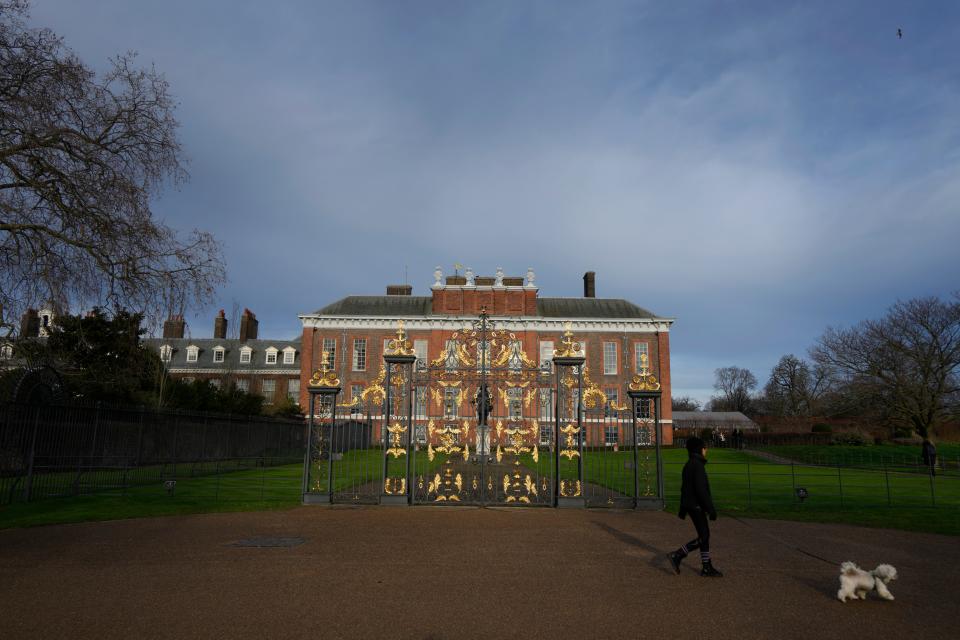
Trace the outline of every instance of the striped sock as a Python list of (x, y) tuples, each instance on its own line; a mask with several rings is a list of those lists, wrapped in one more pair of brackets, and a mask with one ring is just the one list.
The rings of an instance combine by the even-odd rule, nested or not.
[(710, 556), (709, 552), (701, 551), (700, 554), (702, 563), (705, 564), (709, 564), (710, 562)]
[(682, 544), (684, 545), (681, 545), (680, 550), (683, 556), (685, 556), (689, 554), (689, 549), (688, 549), (686, 544)]

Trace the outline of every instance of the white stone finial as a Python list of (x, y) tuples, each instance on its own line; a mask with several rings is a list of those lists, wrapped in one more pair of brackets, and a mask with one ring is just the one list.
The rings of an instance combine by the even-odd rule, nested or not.
[(535, 287), (535, 275), (534, 271), (532, 267), (528, 267), (526, 275), (527, 281), (526, 286), (531, 288)]
[(465, 271), (466, 286), (475, 286), (475, 274), (471, 267), (467, 267)]
[(434, 275), (435, 281), (433, 286), (438, 287), (442, 286), (442, 280), (443, 274), (442, 269), (439, 265), (435, 268)]
[(496, 271), (495, 286), (503, 286), (504, 271), (502, 267), (497, 267)]

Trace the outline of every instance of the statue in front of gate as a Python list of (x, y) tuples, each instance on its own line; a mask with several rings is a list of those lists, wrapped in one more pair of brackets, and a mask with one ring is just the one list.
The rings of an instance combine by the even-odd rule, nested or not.
[(478, 425), (486, 425), (488, 416), (493, 407), (492, 399), (486, 384), (484, 383), (479, 386), (471, 402), (476, 406)]

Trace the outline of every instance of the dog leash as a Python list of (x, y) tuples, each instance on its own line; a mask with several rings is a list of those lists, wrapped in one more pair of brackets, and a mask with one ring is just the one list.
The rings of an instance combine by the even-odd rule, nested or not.
[(810, 557), (834, 566), (840, 566), (840, 563), (830, 560), (801, 548), (788, 543), (781, 538), (761, 529), (759, 529), (751, 524), (735, 516), (726, 516), (735, 520), (745, 526), (764, 535), (782, 545), (793, 550)]

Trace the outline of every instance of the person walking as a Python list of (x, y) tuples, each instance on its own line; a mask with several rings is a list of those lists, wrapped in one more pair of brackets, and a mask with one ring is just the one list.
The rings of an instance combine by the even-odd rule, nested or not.
[(707, 475), (705, 469), (707, 448), (703, 440), (697, 437), (690, 437), (686, 443), (689, 458), (682, 471), (681, 502), (678, 515), (683, 520), (689, 514), (696, 531), (697, 537), (669, 554), (668, 558), (676, 573), (680, 574), (681, 561), (693, 550), (699, 550), (702, 566), (701, 577), (722, 577), (723, 574), (712, 565), (710, 554), (710, 533), (708, 520), (717, 520), (717, 513), (713, 503)]
[(923, 463), (930, 468), (930, 474), (934, 476), (936, 475), (936, 459), (937, 455), (936, 448), (932, 441), (928, 437), (923, 440), (921, 454)]

